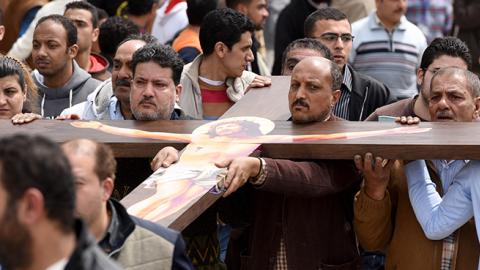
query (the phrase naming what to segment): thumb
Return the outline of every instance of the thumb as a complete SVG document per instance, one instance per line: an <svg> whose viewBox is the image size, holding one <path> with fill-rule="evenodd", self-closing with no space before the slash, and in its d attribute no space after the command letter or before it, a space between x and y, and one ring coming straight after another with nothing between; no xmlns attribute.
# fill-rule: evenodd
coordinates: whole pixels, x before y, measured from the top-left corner
<svg viewBox="0 0 480 270"><path fill-rule="evenodd" d="M220 160L215 162L215 166L217 166L219 168L225 168L229 166L232 160L224 159L222 160Z"/></svg>

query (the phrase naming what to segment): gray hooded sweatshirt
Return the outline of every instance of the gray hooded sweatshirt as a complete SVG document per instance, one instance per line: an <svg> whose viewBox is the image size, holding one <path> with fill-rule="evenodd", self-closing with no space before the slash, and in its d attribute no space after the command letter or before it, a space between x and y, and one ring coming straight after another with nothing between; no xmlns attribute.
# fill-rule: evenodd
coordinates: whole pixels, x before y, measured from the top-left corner
<svg viewBox="0 0 480 270"><path fill-rule="evenodd" d="M59 116L64 109L69 108L78 103L86 101L88 96L101 82L95 79L93 79L89 73L79 67L77 63L73 60L73 74L69 81L63 86L59 88L50 88L44 85L44 77L36 70L33 71L33 78L38 88L40 97L39 102L40 102L39 106L43 117L52 118Z"/></svg>

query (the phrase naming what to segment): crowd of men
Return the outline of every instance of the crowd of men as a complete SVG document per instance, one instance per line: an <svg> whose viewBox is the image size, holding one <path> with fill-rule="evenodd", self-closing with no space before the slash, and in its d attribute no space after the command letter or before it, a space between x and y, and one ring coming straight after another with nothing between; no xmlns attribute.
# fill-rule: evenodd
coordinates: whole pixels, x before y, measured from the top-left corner
<svg viewBox="0 0 480 270"><path fill-rule="evenodd" d="M44 119L73 120L217 120L250 91L272 85L272 75L290 76L290 85L273 85L277 88L288 87L289 120L296 125L330 121L391 121L395 116L399 124L416 124L420 121L442 122L477 122L480 116L479 44L480 36L480 4L473 0L437 1L415 0L297 0L285 1L285 7L278 16L267 0L111 0L105 1L57 0L19 1L11 0L0 9L0 61L0 119L10 119L16 125ZM351 160L298 160L272 159L258 151L260 157L244 157L223 160L214 165L227 169L224 196L180 233L131 215L119 201L156 170L178 162L180 154L174 147L163 148L151 159L115 158L108 145L85 139L74 139L58 145L43 136L16 135L0 139L0 269L420 269L480 269L480 182L475 179L480 174L480 162L471 160L387 160L373 153L353 156ZM267 30L269 15L277 15L275 36ZM275 48L271 62L268 51Z"/></svg>

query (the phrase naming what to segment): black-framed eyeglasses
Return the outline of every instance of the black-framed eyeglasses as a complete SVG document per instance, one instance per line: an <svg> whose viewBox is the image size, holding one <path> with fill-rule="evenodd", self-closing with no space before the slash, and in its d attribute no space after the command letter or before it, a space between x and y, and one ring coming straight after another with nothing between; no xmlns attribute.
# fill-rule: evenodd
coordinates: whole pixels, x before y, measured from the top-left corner
<svg viewBox="0 0 480 270"><path fill-rule="evenodd" d="M336 41L340 36L340 38L342 41L343 42L352 42L354 38L354 36L348 33L341 34L335 33L325 33L320 36L320 39L326 42L332 42Z"/></svg>

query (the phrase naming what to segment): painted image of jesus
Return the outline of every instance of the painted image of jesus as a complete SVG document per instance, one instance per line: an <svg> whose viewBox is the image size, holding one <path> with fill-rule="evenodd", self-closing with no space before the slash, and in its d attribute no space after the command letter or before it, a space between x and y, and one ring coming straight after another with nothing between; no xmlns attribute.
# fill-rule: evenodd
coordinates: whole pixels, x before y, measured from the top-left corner
<svg viewBox="0 0 480 270"><path fill-rule="evenodd" d="M187 208L219 182L218 175L223 175L226 169L216 168L215 163L223 160L250 155L261 143L274 142L300 142L339 139L349 139L385 135L425 132L429 130L417 126L368 131L350 132L327 134L301 135L267 135L274 129L274 123L267 119L255 117L235 117L214 121L201 126L196 129L190 134L182 134L159 132L150 132L139 130L115 127L95 122L71 122L73 126L80 128L90 128L115 135L163 140L170 140L189 143L184 150L178 162L166 170L161 169L153 174L122 201L132 215L165 225L169 224L182 213L181 209Z"/></svg>

